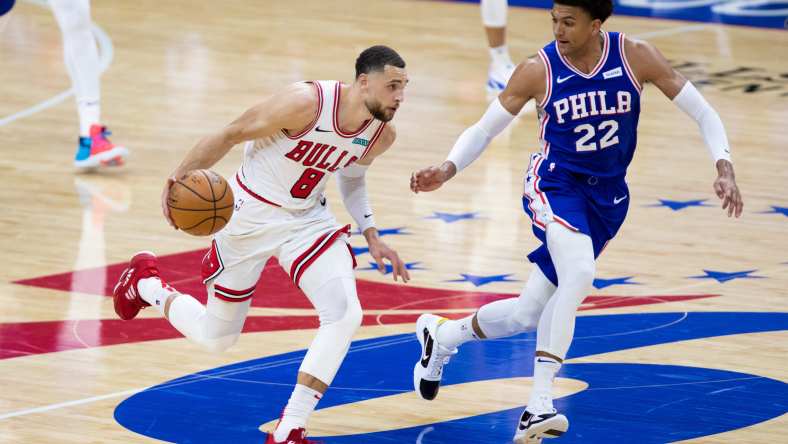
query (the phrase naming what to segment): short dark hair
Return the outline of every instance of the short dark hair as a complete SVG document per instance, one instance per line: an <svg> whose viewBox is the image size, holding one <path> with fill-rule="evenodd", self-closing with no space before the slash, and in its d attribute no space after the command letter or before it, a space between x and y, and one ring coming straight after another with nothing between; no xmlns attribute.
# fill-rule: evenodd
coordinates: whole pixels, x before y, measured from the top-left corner
<svg viewBox="0 0 788 444"><path fill-rule="evenodd" d="M405 62L397 52L391 48L383 45L376 45L366 49L357 57L355 66L357 79L362 74L367 74L374 71L383 71L386 65L391 65L400 68L405 68Z"/></svg>
<svg viewBox="0 0 788 444"><path fill-rule="evenodd" d="M592 19L598 19L604 23L607 18L613 13L613 4L612 0L554 0L554 3L569 6L573 6L578 7L586 11L590 15Z"/></svg>

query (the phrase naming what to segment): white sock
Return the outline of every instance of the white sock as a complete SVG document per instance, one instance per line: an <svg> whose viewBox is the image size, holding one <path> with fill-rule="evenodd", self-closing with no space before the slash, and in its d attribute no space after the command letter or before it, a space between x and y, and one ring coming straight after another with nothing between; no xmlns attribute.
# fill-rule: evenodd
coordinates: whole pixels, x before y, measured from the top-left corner
<svg viewBox="0 0 788 444"><path fill-rule="evenodd" d="M291 430L298 428L305 428L308 418L315 409L317 404L322 397L321 393L304 385L297 384L294 389L284 410L282 419L274 433L274 440L277 442L283 442L288 436Z"/></svg>
<svg viewBox="0 0 788 444"><path fill-rule="evenodd" d="M556 374L562 365L554 359L542 356L537 356L534 361L534 382L527 410L533 414L541 414L553 411L552 394L553 382Z"/></svg>
<svg viewBox="0 0 788 444"><path fill-rule="evenodd" d="M80 137L88 137L90 134L90 127L94 124L99 124L100 120L100 101L97 99L81 99L77 101L78 112L80 125Z"/></svg>
<svg viewBox="0 0 788 444"><path fill-rule="evenodd" d="M178 292L168 286L164 285L162 281L157 277L151 277L149 278L141 279L137 285L141 298L159 311L164 315L165 304L168 297Z"/></svg>
<svg viewBox="0 0 788 444"><path fill-rule="evenodd" d="M502 66L507 66L514 65L509 54L508 46L504 44L504 45L497 47L493 48L489 48L491 58L493 65Z"/></svg>
<svg viewBox="0 0 788 444"><path fill-rule="evenodd" d="M449 350L453 350L463 343L473 340L479 339L473 329L472 322L475 314L458 320L450 320L446 321L437 328L436 339L439 345Z"/></svg>

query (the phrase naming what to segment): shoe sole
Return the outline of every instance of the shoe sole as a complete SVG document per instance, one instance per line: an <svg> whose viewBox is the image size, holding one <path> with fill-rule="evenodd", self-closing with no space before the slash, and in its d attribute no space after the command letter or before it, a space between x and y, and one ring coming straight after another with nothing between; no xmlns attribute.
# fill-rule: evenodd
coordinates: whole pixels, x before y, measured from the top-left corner
<svg viewBox="0 0 788 444"><path fill-rule="evenodd" d="M112 161L116 158L120 158L124 160L128 157L129 153L125 147L116 147L115 148L87 158L83 160L75 160L73 165L77 168L96 168L104 164Z"/></svg>
<svg viewBox="0 0 788 444"><path fill-rule="evenodd" d="M569 426L568 419L563 415L560 414L534 425L520 435L518 430L513 439L513 444L539 444L543 438L556 438L561 436L567 431Z"/></svg>

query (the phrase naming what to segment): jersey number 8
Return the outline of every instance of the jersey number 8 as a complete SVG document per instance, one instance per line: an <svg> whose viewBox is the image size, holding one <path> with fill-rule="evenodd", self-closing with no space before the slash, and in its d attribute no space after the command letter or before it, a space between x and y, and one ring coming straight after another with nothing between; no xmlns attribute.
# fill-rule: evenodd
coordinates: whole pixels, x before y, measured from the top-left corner
<svg viewBox="0 0 788 444"><path fill-rule="evenodd" d="M305 199L311 194L314 188L318 185L325 174L325 172L311 168L307 168L296 182L291 189L291 194L294 198Z"/></svg>

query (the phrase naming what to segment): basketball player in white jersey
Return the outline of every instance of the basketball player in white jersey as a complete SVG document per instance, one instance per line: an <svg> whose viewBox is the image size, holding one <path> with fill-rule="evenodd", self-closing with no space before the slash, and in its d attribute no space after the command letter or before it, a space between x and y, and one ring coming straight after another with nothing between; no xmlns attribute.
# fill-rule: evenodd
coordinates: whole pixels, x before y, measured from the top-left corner
<svg viewBox="0 0 788 444"><path fill-rule="evenodd" d="M568 428L568 420L553 407L553 380L567 354L573 338L576 312L593 285L596 258L618 231L626 215L630 198L624 175L635 151L641 89L650 82L679 108L697 122L718 174L712 186L728 216L740 217L743 205L730 158L730 146L720 117L694 86L672 67L654 45L600 29L613 10L612 0L555 0L551 11L555 41L547 44L537 56L520 64L503 92L489 107L480 121L463 131L443 164L423 169L413 174L410 185L414 192L435 190L480 156L493 138L506 128L529 100L536 100L539 111L542 152L533 154L524 185L524 208L533 221L533 231L543 244L527 257L535 266L520 296L483 305L475 314L453 322L427 313L417 320L417 332L423 354L414 367L414 388L423 399L436 398L444 366L460 345L468 341L510 336L536 328L537 334L532 394L515 430L514 441L518 444L529 444L562 435Z"/></svg>
<svg viewBox="0 0 788 444"><path fill-rule="evenodd" d="M356 81L350 85L331 80L295 83L267 98L220 131L199 141L171 176L162 194L162 207L169 221L166 196L175 178L192 169L211 168L237 143L246 142L242 166L230 181L236 199L234 215L226 227L214 236L212 247L204 259L202 277L209 293L207 306L167 285L159 276L155 255L145 252L135 255L114 290L115 311L124 319L132 319L141 308L152 305L166 317L174 327L191 340L217 352L234 344L241 332L258 278L267 260L274 255L317 310L321 325L300 367L295 388L275 431L268 436L266 443L307 444L305 429L307 419L332 381L363 318L353 272L355 261L347 241L349 226L341 227L329 210L323 192L330 175L335 172L344 204L368 242L369 251L383 271L384 258L392 263L394 280L409 281L409 274L400 257L379 238L365 188L365 172L374 159L386 151L395 140L395 130L389 123L401 104L408 79L403 59L391 47L375 46L362 51L356 62Z"/></svg>
<svg viewBox="0 0 788 444"><path fill-rule="evenodd" d="M108 166L121 166L129 154L125 147L115 145L107 137L110 133L105 126L100 123L100 71L98 49L91 29L92 25L89 0L48 0L62 32L65 64L71 80L76 100L79 120L79 139L74 164L79 169L89 169Z"/></svg>

